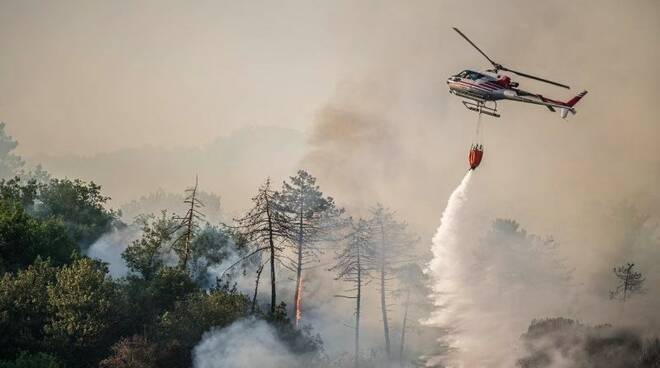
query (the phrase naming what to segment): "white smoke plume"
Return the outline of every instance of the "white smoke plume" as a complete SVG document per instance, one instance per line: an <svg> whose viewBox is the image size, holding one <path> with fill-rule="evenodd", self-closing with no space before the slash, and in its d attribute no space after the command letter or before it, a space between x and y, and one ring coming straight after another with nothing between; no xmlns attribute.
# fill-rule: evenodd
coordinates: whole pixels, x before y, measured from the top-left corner
<svg viewBox="0 0 660 368"><path fill-rule="evenodd" d="M140 235L140 231L131 226L120 229L115 229L103 235L94 243L90 247L86 252L86 255L91 258L98 259L104 262L108 263L110 275L114 278L122 277L127 275L129 271L125 262L121 256L127 246L131 244Z"/></svg>
<svg viewBox="0 0 660 368"><path fill-rule="evenodd" d="M212 330L204 334L202 341L193 349L193 368L250 368L254 367L271 368L289 368L302 367L297 357L280 341L274 328L264 321L252 317L244 320L238 321L227 327L219 330Z"/></svg>

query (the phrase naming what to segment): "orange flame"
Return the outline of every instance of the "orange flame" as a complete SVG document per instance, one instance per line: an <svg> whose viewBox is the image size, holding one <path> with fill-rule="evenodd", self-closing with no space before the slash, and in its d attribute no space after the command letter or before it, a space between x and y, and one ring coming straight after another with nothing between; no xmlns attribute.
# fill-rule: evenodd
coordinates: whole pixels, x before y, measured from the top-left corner
<svg viewBox="0 0 660 368"><path fill-rule="evenodd" d="M297 292L296 307L295 326L298 327L300 321L302 316L301 307L302 300L303 280L302 276L301 274L300 280Z"/></svg>

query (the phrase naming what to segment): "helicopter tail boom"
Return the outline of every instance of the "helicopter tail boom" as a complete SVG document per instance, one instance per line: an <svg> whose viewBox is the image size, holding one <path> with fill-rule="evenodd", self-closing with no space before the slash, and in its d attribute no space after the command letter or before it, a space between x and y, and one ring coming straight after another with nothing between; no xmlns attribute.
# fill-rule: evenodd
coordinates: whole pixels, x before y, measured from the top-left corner
<svg viewBox="0 0 660 368"><path fill-rule="evenodd" d="M587 94L587 91L585 90L574 97L565 103L566 106L572 107L583 97Z"/></svg>

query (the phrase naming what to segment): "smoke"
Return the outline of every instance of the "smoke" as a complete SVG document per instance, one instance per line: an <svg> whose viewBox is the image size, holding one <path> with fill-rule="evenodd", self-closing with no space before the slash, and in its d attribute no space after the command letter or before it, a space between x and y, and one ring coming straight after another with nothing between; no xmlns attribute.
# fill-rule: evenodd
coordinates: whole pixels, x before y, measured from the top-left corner
<svg viewBox="0 0 660 368"><path fill-rule="evenodd" d="M193 350L193 368L250 368L254 367L275 368L289 368L302 367L302 363L299 358L288 349L280 340L275 329L266 322L253 318L249 318L244 320L238 321L227 327L219 330L212 330L204 334L202 340Z"/></svg>
<svg viewBox="0 0 660 368"><path fill-rule="evenodd" d="M104 262L108 263L109 271L110 275L115 278L126 276L129 271L124 260L121 256L128 245L138 238L140 231L133 226L129 226L119 229L115 229L101 236L96 242L92 244L86 252L86 255L91 258L98 259Z"/></svg>

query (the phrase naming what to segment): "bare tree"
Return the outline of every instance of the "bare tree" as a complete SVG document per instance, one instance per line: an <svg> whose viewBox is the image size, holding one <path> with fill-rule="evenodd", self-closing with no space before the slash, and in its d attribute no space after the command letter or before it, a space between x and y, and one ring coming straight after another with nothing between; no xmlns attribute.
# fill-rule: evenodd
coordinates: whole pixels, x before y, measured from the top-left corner
<svg viewBox="0 0 660 368"><path fill-rule="evenodd" d="M321 251L319 244L321 240L328 239L331 231L337 223L337 219L341 216L343 210L336 207L332 197L324 197L316 183L316 178L303 170L299 170L296 177L290 177L290 183L285 181L280 192L275 193L275 200L280 210L287 215L292 226L291 231L288 235L288 239L294 250L294 257L287 262L286 266L296 273L296 286L294 298L294 313L296 326L298 326L301 314L302 296L303 290L302 286L303 272L307 265L314 261L318 261L318 256Z"/></svg>
<svg viewBox="0 0 660 368"><path fill-rule="evenodd" d="M640 272L635 272L634 269L635 263L626 263L628 264L613 268L613 272L618 280L618 284L616 288L610 292L610 298L620 300L624 302L633 294L643 292L642 287L645 279Z"/></svg>
<svg viewBox="0 0 660 368"><path fill-rule="evenodd" d="M274 200L275 193L271 188L270 179L267 179L265 183L260 187L258 193L252 200L253 206L244 217L235 219L236 225L233 229L238 232L243 239L245 245L253 248L252 252L243 257L241 261L263 252L267 252L269 257L270 269L271 293L271 313L275 313L276 301L276 261L282 264L282 253L284 250L283 241L288 238L291 226L288 218L278 207Z"/></svg>
<svg viewBox="0 0 660 368"><path fill-rule="evenodd" d="M361 304L362 298L362 287L367 283L370 278L370 271L368 267L372 253L371 248L371 234L368 221L360 219L351 226L351 231L347 238L346 244L336 256L336 264L330 269L337 272L336 279L350 282L353 286L346 292L354 292L354 295L335 295L338 297L346 298L355 300L355 324L354 328L355 332L355 368L359 367L359 352Z"/></svg>
<svg viewBox="0 0 660 368"><path fill-rule="evenodd" d="M258 291L260 280L261 274L266 263L261 263L258 267L256 271L256 276L255 285L251 306L251 311L253 314L256 310L256 306Z"/></svg>
<svg viewBox="0 0 660 368"><path fill-rule="evenodd" d="M188 207L184 216L173 218L180 222L174 232L180 231L180 235L176 239L173 244L173 248L179 257L181 268L186 269L191 256L191 244L194 237L199 228L199 224L204 218L204 214L199 210L205 205L198 199L198 177L196 176L194 186L186 190L186 195L184 202Z"/></svg>
<svg viewBox="0 0 660 368"><path fill-rule="evenodd" d="M418 239L411 235L408 230L406 222L398 222L394 216L394 212L384 207L380 204L378 204L370 210L371 216L369 220L369 225L372 231L373 241L375 245L372 249L373 253L370 259L371 266L377 274L379 285L380 301L382 316L386 355L391 358L391 348L387 298L389 291L388 284L394 277L393 273L396 267L410 259L405 253Z"/></svg>

